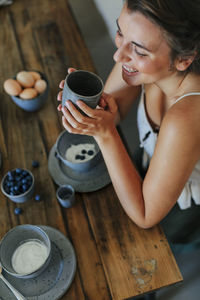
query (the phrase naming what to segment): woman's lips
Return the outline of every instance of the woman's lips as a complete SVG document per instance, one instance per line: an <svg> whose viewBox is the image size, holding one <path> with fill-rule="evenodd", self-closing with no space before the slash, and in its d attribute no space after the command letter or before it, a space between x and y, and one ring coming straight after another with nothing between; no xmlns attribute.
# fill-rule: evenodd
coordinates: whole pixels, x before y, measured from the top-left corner
<svg viewBox="0 0 200 300"><path fill-rule="evenodd" d="M133 76L139 73L136 69L128 68L127 66L123 65L122 68L124 73L129 76Z"/></svg>

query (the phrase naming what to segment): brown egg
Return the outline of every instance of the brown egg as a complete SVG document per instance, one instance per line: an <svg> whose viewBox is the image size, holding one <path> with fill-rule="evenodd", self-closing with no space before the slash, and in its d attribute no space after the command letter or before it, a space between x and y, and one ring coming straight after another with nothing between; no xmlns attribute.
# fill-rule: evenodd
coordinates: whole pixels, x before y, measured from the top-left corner
<svg viewBox="0 0 200 300"><path fill-rule="evenodd" d="M41 76L38 72L34 71L33 71L28 72L32 75L35 81L41 78Z"/></svg>
<svg viewBox="0 0 200 300"><path fill-rule="evenodd" d="M47 84L45 80L41 79L40 79L36 81L34 86L35 88L38 92L39 94L40 92L40 94L44 92L47 86Z"/></svg>
<svg viewBox="0 0 200 300"><path fill-rule="evenodd" d="M24 100L26 100L31 99L36 97L38 93L37 93L36 89L32 88L25 88L19 95L20 98Z"/></svg>
<svg viewBox="0 0 200 300"><path fill-rule="evenodd" d="M7 79L4 83L4 89L6 93L10 95L15 96L19 95L21 93L22 89L20 85L17 81L18 80L12 79Z"/></svg>
<svg viewBox="0 0 200 300"><path fill-rule="evenodd" d="M21 86L26 88L31 87L33 87L35 81L33 75L26 71L20 71L22 72L18 72L16 76L17 81L21 84Z"/></svg>

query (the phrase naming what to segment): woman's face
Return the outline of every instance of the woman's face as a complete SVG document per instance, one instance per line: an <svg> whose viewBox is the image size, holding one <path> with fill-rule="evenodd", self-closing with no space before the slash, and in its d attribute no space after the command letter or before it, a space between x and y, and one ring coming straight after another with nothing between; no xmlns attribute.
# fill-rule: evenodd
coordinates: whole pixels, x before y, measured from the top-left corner
<svg viewBox="0 0 200 300"><path fill-rule="evenodd" d="M131 12L127 9L125 3L120 16L117 21L118 29L115 40L117 48L118 48L114 55L114 60L122 64L122 78L130 85L138 85L146 83L152 83L157 82L168 76L172 75L174 71L170 70L171 63L170 58L170 49L163 37L160 28L150 21L145 16L138 12Z"/></svg>

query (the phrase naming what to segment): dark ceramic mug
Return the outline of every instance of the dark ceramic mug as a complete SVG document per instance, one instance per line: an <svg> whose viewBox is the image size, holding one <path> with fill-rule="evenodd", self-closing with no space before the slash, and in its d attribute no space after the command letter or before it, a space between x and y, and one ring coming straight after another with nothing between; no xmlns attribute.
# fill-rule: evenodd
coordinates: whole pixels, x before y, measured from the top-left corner
<svg viewBox="0 0 200 300"><path fill-rule="evenodd" d="M66 208L68 208L72 207L75 203L75 192L74 188L70 185L62 185L57 189L56 194L57 199L62 206Z"/></svg>
<svg viewBox="0 0 200 300"><path fill-rule="evenodd" d="M100 77L93 73L88 71L82 70L77 70L67 75L64 86L62 97L62 106L64 106L66 101L66 100L70 100L76 105L76 100L81 100L85 102L88 106L94 109L97 105L101 96L103 89L104 85L103 82Z"/></svg>

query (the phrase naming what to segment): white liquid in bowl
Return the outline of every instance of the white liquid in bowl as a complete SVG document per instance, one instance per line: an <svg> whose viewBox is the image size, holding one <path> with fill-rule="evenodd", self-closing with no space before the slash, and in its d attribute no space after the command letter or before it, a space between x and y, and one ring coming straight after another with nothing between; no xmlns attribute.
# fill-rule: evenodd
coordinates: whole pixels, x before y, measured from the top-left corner
<svg viewBox="0 0 200 300"><path fill-rule="evenodd" d="M12 256L11 260L13 268L18 274L23 275L29 274L35 271L41 267L44 263L46 260L48 256L48 250L46 246L39 241L37 240L29 240L17 247Z"/></svg>
<svg viewBox="0 0 200 300"><path fill-rule="evenodd" d="M71 145L66 151L65 156L67 160L73 163L76 163L85 162L91 159L96 155L96 151L95 146L94 144L84 143L86 144Z"/></svg>

